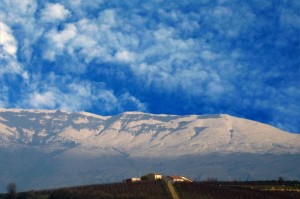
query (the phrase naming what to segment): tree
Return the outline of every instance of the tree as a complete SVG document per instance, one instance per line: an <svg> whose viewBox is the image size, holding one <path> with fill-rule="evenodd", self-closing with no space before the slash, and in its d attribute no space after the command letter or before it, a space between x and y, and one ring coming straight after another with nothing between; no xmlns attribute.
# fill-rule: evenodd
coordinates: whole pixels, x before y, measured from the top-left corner
<svg viewBox="0 0 300 199"><path fill-rule="evenodd" d="M283 185L285 180L284 179L281 175L279 178L278 176L278 183L279 185Z"/></svg>
<svg viewBox="0 0 300 199"><path fill-rule="evenodd" d="M144 176L142 176L141 179L143 181L148 181L149 179L150 178L146 175Z"/></svg>
<svg viewBox="0 0 300 199"><path fill-rule="evenodd" d="M16 192L17 194L16 184L14 183L9 183L7 186L7 198L10 199L16 199Z"/></svg>

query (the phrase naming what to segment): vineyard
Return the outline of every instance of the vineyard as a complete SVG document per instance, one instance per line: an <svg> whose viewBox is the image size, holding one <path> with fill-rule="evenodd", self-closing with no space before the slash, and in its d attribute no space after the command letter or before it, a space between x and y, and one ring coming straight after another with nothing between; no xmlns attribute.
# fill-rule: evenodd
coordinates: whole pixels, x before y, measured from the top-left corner
<svg viewBox="0 0 300 199"><path fill-rule="evenodd" d="M239 186L234 186L224 185L216 183L211 184L202 182L194 182L192 183L176 183L175 186L176 189L179 194L180 198L185 199L232 199L236 198L251 199L298 199L300 198L300 192L282 191L263 191L253 188L247 188Z"/></svg>
<svg viewBox="0 0 300 199"><path fill-rule="evenodd" d="M53 199L86 199L90 198L101 199L111 199L109 198L119 199L123 198L130 199L140 199L144 198L151 199L164 199L171 198L171 196L164 181L158 180L160 181L150 181L131 183L119 183L96 185L81 186L75 187L65 188L53 190L47 190L43 191L35 192L36 195L43 196L49 196L46 198Z"/></svg>
<svg viewBox="0 0 300 199"><path fill-rule="evenodd" d="M176 198L185 199L232 199L236 198L251 199L300 199L299 182L290 184L278 184L276 181L272 182L178 182L171 185L163 180L157 180L153 181L131 182L80 186L47 190L33 191L17 193L13 197L5 194L0 195L0 199L7 199L11 198L20 199L113 199L171 199L175 198L173 192L173 198L170 190L170 186L175 187L171 190L176 192Z"/></svg>

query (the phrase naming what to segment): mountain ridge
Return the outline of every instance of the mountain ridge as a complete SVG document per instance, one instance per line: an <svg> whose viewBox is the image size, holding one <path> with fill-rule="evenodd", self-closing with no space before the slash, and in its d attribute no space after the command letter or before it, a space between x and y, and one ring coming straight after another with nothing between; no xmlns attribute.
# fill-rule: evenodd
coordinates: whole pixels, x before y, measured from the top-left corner
<svg viewBox="0 0 300 199"><path fill-rule="evenodd" d="M176 147L183 149L188 150L187 154L192 153L191 149L201 149L197 152L211 152L215 146L215 151L232 152L257 152L266 153L270 152L279 153L298 153L300 150L300 135L285 132L269 125L250 120L238 118L225 114L199 115L184 115L149 114L138 112L126 112L113 116L101 116L85 112L69 112L58 110L54 111L34 110L6 110L2 109L0 112L0 131L2 135L14 134L19 142L22 143L21 136L24 142L30 143L34 137L49 143L55 139L62 139L77 143L84 147L107 146L107 140L111 140L110 144L115 148L132 151L133 156L142 151L133 151L137 147L142 145L138 142L143 142L144 146L147 150L155 148L162 150L169 155L177 155L169 153L174 150L178 153L183 150L175 150ZM171 146L175 147L167 152L167 148Z"/></svg>
<svg viewBox="0 0 300 199"><path fill-rule="evenodd" d="M0 168L1 172L0 189L7 183L14 181L21 185L22 189L35 188L44 188L56 186L72 186L77 184L114 182L130 177L138 175L138 173L159 172L172 175L179 174L198 180L202 180L208 177L212 177L224 180L238 179L242 180L269 179L277 179L279 175L289 179L300 179L300 170L297 166L300 162L300 135L286 132L269 125L250 120L238 118L225 114L203 115L189 115L183 116L162 114L158 115L135 112L124 113L112 116L101 116L84 112L67 112L59 110L46 110L0 109Z"/></svg>
<svg viewBox="0 0 300 199"><path fill-rule="evenodd" d="M143 114L157 116L176 116L180 117L195 116L204 116L202 117L211 116L228 116L230 117L242 119L259 123L284 131L291 134L297 134L298 136L298 133L290 132L283 130L279 128L266 123L256 121L256 120L245 118L234 116L227 114L222 113L206 114L200 114L202 115L194 114L185 114L181 115L175 114L169 114L157 113L159 114L154 113L150 113L138 111L126 111L118 114L112 115L101 115L90 112L83 111L73 112L68 111L61 109L26 109L8 108L0 108L0 112L20 112L41 113L53 113L57 112L70 113L75 113L82 114L88 116L106 118L118 116L123 115L128 115Z"/></svg>

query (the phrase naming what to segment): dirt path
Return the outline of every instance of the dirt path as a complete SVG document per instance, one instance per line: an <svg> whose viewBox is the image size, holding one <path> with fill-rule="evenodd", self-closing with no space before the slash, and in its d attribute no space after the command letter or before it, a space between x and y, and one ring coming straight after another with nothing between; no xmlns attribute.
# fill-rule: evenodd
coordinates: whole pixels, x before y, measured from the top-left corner
<svg viewBox="0 0 300 199"><path fill-rule="evenodd" d="M173 198L174 199L180 199L180 198L177 193L172 183L170 182L166 182L169 190Z"/></svg>

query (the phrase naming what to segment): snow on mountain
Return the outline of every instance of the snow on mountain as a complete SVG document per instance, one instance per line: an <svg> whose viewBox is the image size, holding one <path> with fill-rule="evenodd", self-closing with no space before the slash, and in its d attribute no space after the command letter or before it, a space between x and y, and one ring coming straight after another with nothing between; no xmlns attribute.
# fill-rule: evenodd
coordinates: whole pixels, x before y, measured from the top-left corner
<svg viewBox="0 0 300 199"><path fill-rule="evenodd" d="M270 176L280 175L278 170L291 167L299 161L300 147L300 135L286 132L265 124L222 114L214 115L189 115L185 116L169 115L158 115L135 112L128 112L114 116L100 116L85 112L73 113L64 111L0 109L0 161L19 161L11 158L21 158L15 154L22 154L22 165L28 160L49 162L49 164L41 165L41 176L44 176L43 181L53 179L44 185L44 187L55 185L59 182L63 185L91 182L92 178L97 182L100 178L87 177L93 173L106 172L107 178L101 177L101 181L112 181L138 171L150 171L155 168L161 171L169 172L174 171L189 175L196 178L203 178L203 174L198 174L204 171L211 175L218 174L222 179L243 178L251 179L257 178L258 174L241 172L229 174L228 168L232 169L229 163L221 168L215 168L211 166L222 160L226 162L230 159L238 166L241 161L248 162L250 166L259 155L265 155L265 160L271 157L275 157L296 158L293 162L289 162L284 166L279 165ZM282 173L291 178L300 178L300 170ZM13 177L24 179L23 173L19 171L23 177L12 175L12 171L2 173L7 180ZM68 176L74 181L69 182L59 178L56 168L65 172L58 174ZM80 178L85 180L76 182L75 176L82 175L83 170L90 170L90 174ZM190 164L191 168L184 166L179 161L183 158ZM40 175L33 175L31 186L38 180ZM50 177L45 173L52 171L57 178ZM35 164L32 162L24 165L28 167L35 168ZM235 154L248 154L239 156L239 160L231 157ZM174 165L167 165L166 160L175 161ZM12 169L0 162L0 168ZM216 160L209 164L204 166L202 162ZM81 164L80 161L95 162L92 164ZM205 156L205 161L198 161ZM101 165L98 169L94 167L99 165L101 161ZM264 176L264 171L259 175ZM263 163L268 164L269 160Z"/></svg>
<svg viewBox="0 0 300 199"><path fill-rule="evenodd" d="M2 109L0 112L0 144L3 148L5 145L14 146L39 146L48 147L69 144L68 148L77 147L100 151L104 148L114 148L127 153L131 156L175 156L187 154L199 154L213 152L238 152L261 153L300 153L300 136L282 131L268 125L244 119L236 118L225 114L200 116L194 115L185 116L167 115L156 115L134 112L129 112L114 116L104 117L87 113L71 113L60 111L20 110L8 110Z"/></svg>

